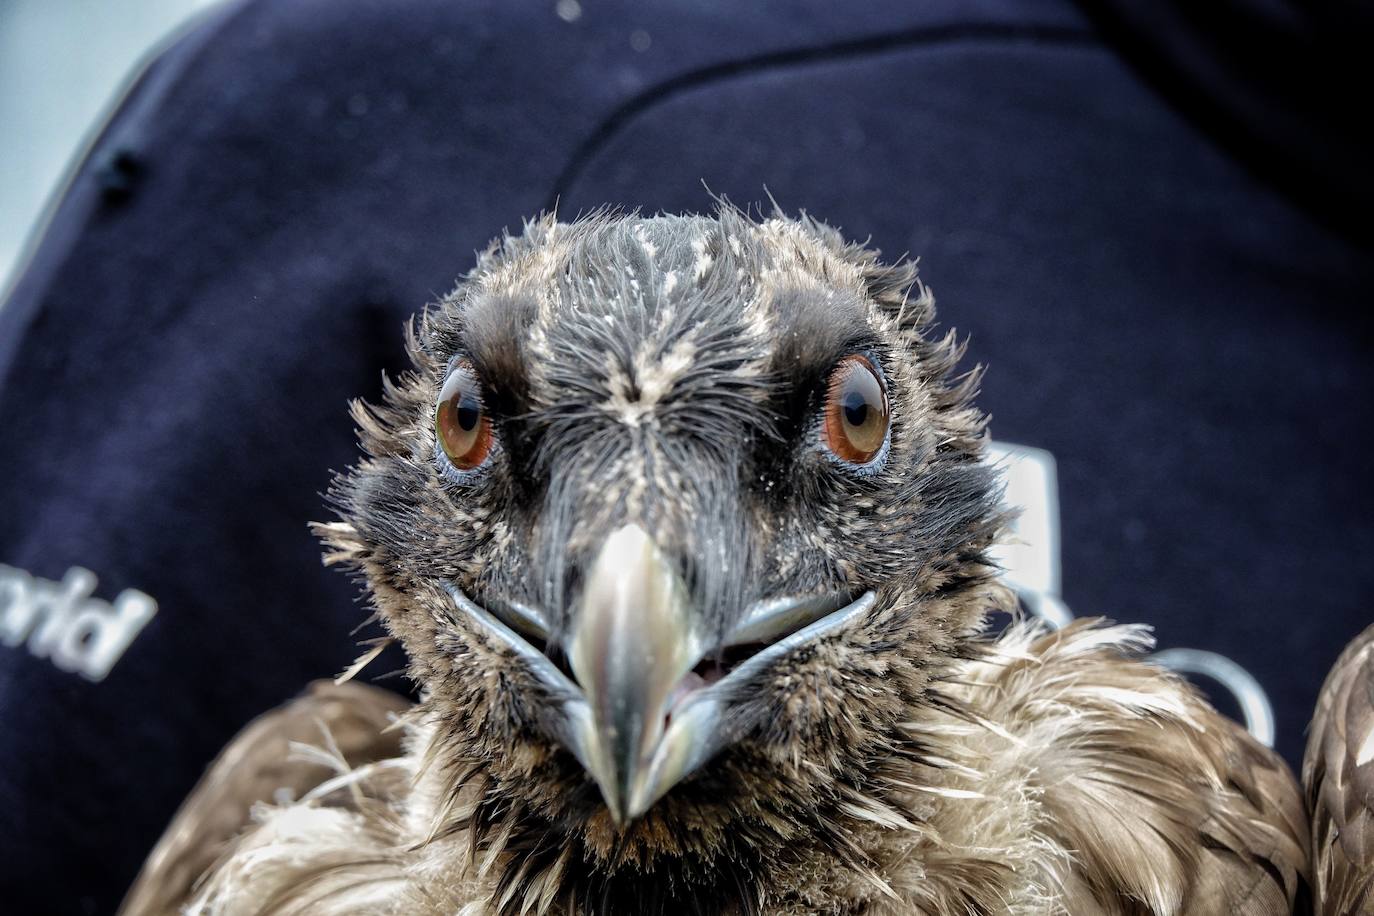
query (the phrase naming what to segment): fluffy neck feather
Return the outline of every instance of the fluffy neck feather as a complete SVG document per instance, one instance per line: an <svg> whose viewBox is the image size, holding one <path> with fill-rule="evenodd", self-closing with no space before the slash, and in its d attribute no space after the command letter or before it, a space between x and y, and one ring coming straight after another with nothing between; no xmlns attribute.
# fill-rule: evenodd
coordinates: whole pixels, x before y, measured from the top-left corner
<svg viewBox="0 0 1374 916"><path fill-rule="evenodd" d="M1215 713L1180 680L1130 658L1150 642L1141 629L1080 623L1058 634L1017 626L943 680L891 741L891 753L830 784L807 819L780 820L767 809L728 828L733 841L715 847L711 858L646 859L628 844L605 846L588 825L554 825L511 800L482 770L455 766L443 751L443 715L423 705L412 715L408 751L404 757L349 771L298 804L260 810L258 823L203 889L193 913L279 912L571 916L593 913L929 914L1006 913L1022 916L1092 912L1115 916L1179 914L1194 893L1219 902L1215 912L1287 913L1305 870L1305 829L1293 780L1279 761ZM638 828L671 846L666 823L649 818ZM671 828L689 834L700 827L684 819Z"/></svg>

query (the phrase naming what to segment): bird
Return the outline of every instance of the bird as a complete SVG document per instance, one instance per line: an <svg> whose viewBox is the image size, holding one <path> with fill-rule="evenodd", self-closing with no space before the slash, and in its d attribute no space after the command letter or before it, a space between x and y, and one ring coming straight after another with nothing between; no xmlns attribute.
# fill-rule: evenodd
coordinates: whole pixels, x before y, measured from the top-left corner
<svg viewBox="0 0 1374 916"><path fill-rule="evenodd" d="M996 471L985 458L988 418L975 404L982 368L963 369L967 340L935 326L934 297L909 259L892 262L812 216L745 212L724 201L702 216L600 210L567 222L547 213L494 240L452 292L424 309L406 329L411 368L386 382L380 403L352 403L362 455L328 493L335 517L316 526L328 563L357 575L386 634L343 676L258 719L226 749L179 811L127 897L122 913L458 914L462 916L1103 914L1113 916L1293 913L1309 887L1309 825L1300 788L1282 760L1211 706L1186 680L1148 662L1149 628L1088 618L1056 631L1022 614L989 554L1009 526ZM348 679L389 639L402 645L418 701Z"/></svg>
<svg viewBox="0 0 1374 916"><path fill-rule="evenodd" d="M1352 640L1333 667L1320 693L1303 763L1303 783L1312 820L1312 871L1314 911L1322 916L1352 916L1374 912L1374 625Z"/></svg>

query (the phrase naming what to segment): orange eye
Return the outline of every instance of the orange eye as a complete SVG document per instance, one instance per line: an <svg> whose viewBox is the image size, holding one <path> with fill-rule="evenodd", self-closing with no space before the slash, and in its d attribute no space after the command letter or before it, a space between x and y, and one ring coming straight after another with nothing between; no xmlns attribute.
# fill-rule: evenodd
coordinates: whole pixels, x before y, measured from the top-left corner
<svg viewBox="0 0 1374 916"><path fill-rule="evenodd" d="M864 356L852 355L841 360L832 372L829 380L823 416L822 436L826 447L840 459L855 464L866 464L876 456L885 442L890 420L890 414L884 386L873 364Z"/></svg>
<svg viewBox="0 0 1374 916"><path fill-rule="evenodd" d="M470 364L465 362L458 365L449 376L440 392L435 418L436 436L446 456L457 470L464 471L475 469L485 461L491 450L493 439L490 419L483 407L480 386Z"/></svg>

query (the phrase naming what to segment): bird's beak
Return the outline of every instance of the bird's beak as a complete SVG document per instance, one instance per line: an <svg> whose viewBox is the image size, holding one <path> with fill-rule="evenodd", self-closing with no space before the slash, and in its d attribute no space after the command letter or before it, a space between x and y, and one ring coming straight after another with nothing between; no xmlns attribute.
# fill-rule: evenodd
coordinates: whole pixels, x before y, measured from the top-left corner
<svg viewBox="0 0 1374 916"><path fill-rule="evenodd" d="M668 721L675 691L708 648L700 628L700 617L689 603L687 585L652 539L639 525L629 524L609 535L589 568L565 649L571 670L586 696L589 715L576 737L585 758L583 762L599 786L615 820L624 821L638 817L692 766L709 746L716 722L713 703L684 718Z"/></svg>
<svg viewBox="0 0 1374 916"><path fill-rule="evenodd" d="M496 598L488 608L475 603L452 582L445 582L457 612L509 648L543 686L556 710L553 733L576 757L597 784L613 818L623 824L644 814L660 797L738 737L749 726L737 713L725 714L748 695L752 681L789 653L848 624L874 607L875 593L834 592L769 598L744 609L734 627L715 643L704 631L701 611L692 605L686 585L670 561L641 526L630 523L607 537L588 569L561 651L573 677L569 677L548 652L552 632L545 614L528 605ZM751 649L741 661L716 669L710 682L692 670L712 651Z"/></svg>

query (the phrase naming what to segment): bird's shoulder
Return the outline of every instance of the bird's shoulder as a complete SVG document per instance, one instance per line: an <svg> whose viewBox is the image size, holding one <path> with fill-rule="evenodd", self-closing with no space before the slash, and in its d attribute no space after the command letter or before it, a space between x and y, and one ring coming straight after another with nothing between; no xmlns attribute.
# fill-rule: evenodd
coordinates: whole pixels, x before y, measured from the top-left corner
<svg viewBox="0 0 1374 916"><path fill-rule="evenodd" d="M176 912L190 900L195 883L218 863L222 863L249 826L255 805L286 802L318 792L331 778L376 761L399 756L403 737L395 722L411 705L408 700L390 691L362 684L321 681L311 684L302 695L254 719L227 744L180 807L144 865L120 909L122 916ZM326 800L329 805L352 805L354 796L343 792Z"/></svg>
<svg viewBox="0 0 1374 916"><path fill-rule="evenodd" d="M1306 818L1297 784L1281 759L1211 707L1187 682L1141 658L1152 643L1146 629L1085 619L1055 633L1017 624L950 674L939 691L943 714L913 724L913 735L935 762L914 782L934 783L939 803L927 817L940 837L938 848L956 878L974 861L1000 858L1007 892L1028 902L1025 911L1164 916L1168 914L1289 914L1308 875Z"/></svg>
<svg viewBox="0 0 1374 916"><path fill-rule="evenodd" d="M1312 818L1313 881L1316 912L1323 914L1349 914L1365 912L1374 905L1374 626L1369 627L1347 647L1333 667L1323 687L1311 727L1303 769L1303 782Z"/></svg>

